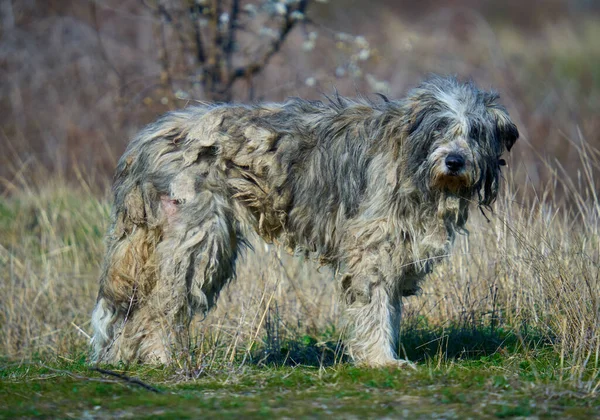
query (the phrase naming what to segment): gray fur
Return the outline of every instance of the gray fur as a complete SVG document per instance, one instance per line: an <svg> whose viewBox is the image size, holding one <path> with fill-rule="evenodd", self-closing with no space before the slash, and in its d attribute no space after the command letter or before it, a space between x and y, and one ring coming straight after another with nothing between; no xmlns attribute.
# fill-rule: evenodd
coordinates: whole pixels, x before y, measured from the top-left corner
<svg viewBox="0 0 600 420"><path fill-rule="evenodd" d="M325 103L294 99L281 103L258 105L205 105L169 113L139 133L118 163L114 185L113 223L107 238L108 246L93 323L94 359L109 362L133 359L168 362L175 351L185 349L187 326L194 313L210 311L224 285L233 277L236 258L247 230L254 230L268 242L276 240L291 251L307 253L338 271L340 295L345 303L349 335L345 345L356 362L371 365L402 364L396 353L402 297L414 294L431 266L447 253L455 235L464 229L470 202L489 207L497 195L500 176L500 155L513 145L519 133L495 95L449 78L434 77L412 90L404 100L375 103L364 100L351 100L337 96ZM452 173L449 168L449 154L462 158L465 166Z"/></svg>

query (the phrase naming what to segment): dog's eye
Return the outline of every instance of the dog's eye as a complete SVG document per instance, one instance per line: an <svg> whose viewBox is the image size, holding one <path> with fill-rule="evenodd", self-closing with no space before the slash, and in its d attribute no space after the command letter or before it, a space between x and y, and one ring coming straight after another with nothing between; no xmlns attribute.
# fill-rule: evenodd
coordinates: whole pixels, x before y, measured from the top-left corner
<svg viewBox="0 0 600 420"><path fill-rule="evenodd" d="M449 123L448 122L445 118L442 118L435 126L435 131L439 133L443 132L444 131L448 128Z"/></svg>
<svg viewBox="0 0 600 420"><path fill-rule="evenodd" d="M477 140L480 138L481 132L479 126L475 125L473 125L470 127L469 136L470 138L476 140Z"/></svg>

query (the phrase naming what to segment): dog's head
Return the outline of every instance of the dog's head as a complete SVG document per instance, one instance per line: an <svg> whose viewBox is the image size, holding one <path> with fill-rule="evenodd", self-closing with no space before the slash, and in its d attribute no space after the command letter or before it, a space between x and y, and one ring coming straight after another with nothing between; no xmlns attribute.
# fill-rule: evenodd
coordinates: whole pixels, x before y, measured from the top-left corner
<svg viewBox="0 0 600 420"><path fill-rule="evenodd" d="M496 93L480 91L472 83L461 83L453 78L435 77L425 82L410 92L406 100L403 125L405 130L403 145L408 173L422 189L433 191L441 191L468 197L478 194L480 204L488 206L496 199L500 167L504 162L501 158L502 153L511 149L519 135L517 128L510 118L505 108L497 102L499 97Z"/></svg>

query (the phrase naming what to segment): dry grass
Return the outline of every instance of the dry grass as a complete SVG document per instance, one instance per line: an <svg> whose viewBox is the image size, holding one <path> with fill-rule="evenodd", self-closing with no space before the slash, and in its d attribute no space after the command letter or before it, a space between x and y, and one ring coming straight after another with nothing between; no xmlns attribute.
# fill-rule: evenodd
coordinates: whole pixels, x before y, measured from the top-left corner
<svg viewBox="0 0 600 420"><path fill-rule="evenodd" d="M579 385L593 392L597 388L600 342L598 304L600 297L600 205L593 173L600 169L599 152L579 142L582 171L571 179L556 166L547 165L555 175L544 190L534 190L524 177L508 174L507 185L488 221L474 208L469 225L470 235L459 238L450 259L439 266L426 282L421 296L407 299L404 334L410 334L410 328L468 328L513 330L525 343L530 337L539 337L551 345L565 372ZM103 251L102 236L108 224L109 200L92 193L84 182L74 189L64 181L54 179L36 186L12 184L20 190L0 201L0 353L12 359L68 355L86 348L89 320L95 297L98 268ZM197 325L199 351L192 363L203 368L243 360L257 348L257 344L268 345L285 337L298 341L332 332L339 315L331 273L326 269L317 270L312 263L280 254L278 248L259 244L240 263L236 287L227 288L215 311ZM442 334L438 348L445 346ZM335 340L337 334L331 333L328 339Z"/></svg>

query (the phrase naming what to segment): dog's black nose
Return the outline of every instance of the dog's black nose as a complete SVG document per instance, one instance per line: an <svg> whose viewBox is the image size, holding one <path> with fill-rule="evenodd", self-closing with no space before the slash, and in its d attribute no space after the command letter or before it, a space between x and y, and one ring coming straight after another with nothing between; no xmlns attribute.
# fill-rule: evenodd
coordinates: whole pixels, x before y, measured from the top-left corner
<svg viewBox="0 0 600 420"><path fill-rule="evenodd" d="M460 155L455 153L451 153L446 157L445 162L446 165L449 170L453 172L456 172L460 170L464 167L465 163L465 161L464 157Z"/></svg>

